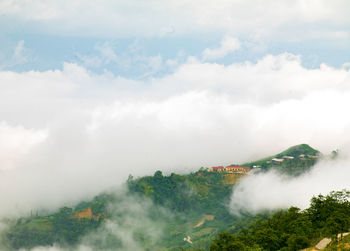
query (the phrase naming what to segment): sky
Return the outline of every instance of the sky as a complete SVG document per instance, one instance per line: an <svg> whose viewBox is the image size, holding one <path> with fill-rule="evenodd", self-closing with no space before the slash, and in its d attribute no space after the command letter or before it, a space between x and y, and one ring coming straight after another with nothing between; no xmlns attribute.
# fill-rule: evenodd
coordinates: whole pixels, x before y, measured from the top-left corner
<svg viewBox="0 0 350 251"><path fill-rule="evenodd" d="M349 1L301 0L261 1L257 0L213 1L152 0L148 1L82 0L71 1L41 0L32 1L0 0L0 199L7 201L0 209L0 215L29 210L46 204L55 207L91 196L125 181L129 174L140 176L153 173L159 169L166 173L192 171L202 167L240 163L276 153L296 144L307 143L325 153L342 148L345 155L350 136L350 118L347 114L350 106L350 21L348 13L350 5Z"/></svg>
<svg viewBox="0 0 350 251"><path fill-rule="evenodd" d="M153 75L164 75L172 71L175 61L180 63L190 56L194 56L206 61L227 64L234 62L255 61L267 54L279 54L287 52L302 56L304 65L311 68L317 68L321 63L340 68L343 63L349 60L349 50L350 38L349 29L350 23L347 13L350 4L345 0L328 1L324 0L273 1L269 0L265 1L253 0L243 1L222 0L217 3L208 0L202 1L166 1L152 0L145 3L141 1L124 1L102 0L98 4L94 1L53 1L43 0L29 1L1 0L0 5L0 45L2 49L0 56L0 69L18 71L63 69L63 61L80 64L94 72L102 72L108 70L116 74L136 78L144 78Z"/></svg>

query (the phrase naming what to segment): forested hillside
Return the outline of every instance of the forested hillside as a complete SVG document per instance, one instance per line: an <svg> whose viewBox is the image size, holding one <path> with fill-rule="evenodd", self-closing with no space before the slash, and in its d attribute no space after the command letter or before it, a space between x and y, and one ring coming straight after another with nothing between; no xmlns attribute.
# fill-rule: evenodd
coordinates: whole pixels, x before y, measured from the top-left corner
<svg viewBox="0 0 350 251"><path fill-rule="evenodd" d="M324 224L330 224L321 211L322 219L312 219L318 214L312 213L316 206L334 199L337 205L339 199L344 199L345 194L334 194L329 197L318 197L313 200L313 205L308 211L302 212L295 208L279 212L267 219L269 212L258 216L254 216L244 212L239 216L231 215L229 207L230 197L237 181L250 173L239 173L213 172L204 167L199 170L186 175L175 174L165 175L160 171L156 171L154 175L137 178L130 176L123 191L117 190L100 194L90 201L84 201L73 207L63 207L56 213L47 215L35 214L14 220L5 220L9 227L2 237L3 246L10 250L40 246L56 245L73 248L83 242L96 249L111 249L115 246L124 246L122 236L110 234L106 229L112 225L128 230L133 239L141 246L148 250L180 250L178 248L208 250L209 246L221 248L223 243L253 247L258 246L265 249L277 250L282 247L293 245L298 246L306 246L310 244L307 238L317 239L325 229ZM319 152L306 145L300 145L291 148L277 155L253 162L244 164L254 170L259 171L274 169L294 175L299 174L309 169L318 160ZM100 232L104 233L103 238L85 238ZM273 162L272 158L282 158L288 156L293 158L285 158L281 163ZM218 233L226 231L230 233L220 234L218 239L212 244ZM152 231L159 231L157 238L151 236ZM297 232L300 230L299 223L303 223L302 232ZM136 221L144 221L148 224L140 224ZM250 229L246 227L255 222ZM295 230L288 225L295 225Z"/></svg>
<svg viewBox="0 0 350 251"><path fill-rule="evenodd" d="M145 209L146 217L154 222L163 222L164 237L156 243L150 243L147 239L147 228L137 229L135 233L142 246L155 246L162 248L190 247L194 245L203 248L207 247L218 232L223 231L231 227L233 222L242 220L229 214L228 206L233 184L225 184L226 174L211 173L201 170L187 175L172 174L165 177L159 170L152 176L148 176L137 179L129 178L128 183L128 192L122 196L118 192L96 196L92 201L79 203L75 208L64 207L54 214L46 216L33 216L21 218L14 222L4 238L8 247L18 249L24 247L28 248L49 245L56 243L67 247L79 244L83 236L94 231L106 222L115 220L120 223L128 213L122 212L115 213L113 208L126 202L128 196L141 201L147 198L153 202ZM192 237L192 245L183 239L188 235ZM119 242L118 238L111 237L109 242L115 244Z"/></svg>
<svg viewBox="0 0 350 251"><path fill-rule="evenodd" d="M324 237L328 237L332 239L335 247L337 246L337 235L349 231L350 227L350 191L339 191L333 192L326 196L320 195L312 198L310 207L302 211L296 207L292 207L286 210L276 212L266 219L262 217L255 221L254 223L235 234L228 232L220 233L211 245L209 249L213 251L244 250L283 250L290 251L299 250L315 245L318 241Z"/></svg>

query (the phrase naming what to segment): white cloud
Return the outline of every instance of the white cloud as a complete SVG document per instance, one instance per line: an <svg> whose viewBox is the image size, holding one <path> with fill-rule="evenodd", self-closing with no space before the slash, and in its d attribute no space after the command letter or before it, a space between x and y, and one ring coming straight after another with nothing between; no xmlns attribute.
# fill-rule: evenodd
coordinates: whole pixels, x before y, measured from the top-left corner
<svg viewBox="0 0 350 251"><path fill-rule="evenodd" d="M337 191L345 189L350 189L350 186L348 181L350 176L349 159L343 159L339 161L323 161L316 165L310 172L305 174L300 177L291 178L274 172L256 174L242 180L238 185L234 191L231 200L231 208L234 213L239 213L242 209L254 213L260 212L262 210L269 210L287 208L291 206L295 206L304 209L309 207L311 198L319 194L325 195L332 191ZM349 154L348 150L345 154Z"/></svg>
<svg viewBox="0 0 350 251"><path fill-rule="evenodd" d="M117 63L119 60L118 56L116 55L114 46L107 42L103 43L105 44L100 45L96 45L96 47L95 47L98 52L100 52L100 58L102 58L107 62L105 63L113 62Z"/></svg>
<svg viewBox="0 0 350 251"><path fill-rule="evenodd" d="M138 45L133 45L128 48L128 50L118 53L116 49L117 46L113 43L109 42L104 43L95 45L95 49L96 53L84 55L77 54L78 62L82 64L85 67L91 69L111 67L115 69L120 73L125 73L132 72L140 74L139 78L143 78L151 76L159 72L169 64L163 64L163 60L162 56L158 55L154 56L146 56L142 50Z"/></svg>
<svg viewBox="0 0 350 251"><path fill-rule="evenodd" d="M144 74L143 75L142 77L144 77L152 75L160 71L164 65L163 64L163 60L161 56L159 55L155 56L152 56L141 59L140 62L142 62L142 65L146 70L150 70ZM143 63L143 60L144 61L146 62Z"/></svg>
<svg viewBox="0 0 350 251"><path fill-rule="evenodd" d="M166 65L169 67L176 67L178 64L179 63L177 59L170 59L166 60Z"/></svg>
<svg viewBox="0 0 350 251"><path fill-rule="evenodd" d="M24 40L20 40L16 45L13 51L12 57L7 60L3 60L2 64L0 64L0 69L3 68L11 67L24 64L29 62L31 58L31 55L30 50L25 47L25 43Z"/></svg>
<svg viewBox="0 0 350 251"><path fill-rule="evenodd" d="M124 69L130 67L130 62L132 61L128 58L126 58L116 54L116 45L113 43L109 42L105 42L102 44L96 44L94 48L96 52L96 53L84 55L77 54L76 56L78 57L79 61L83 66L91 68L98 68L102 66L105 66L109 64L114 64L118 67Z"/></svg>
<svg viewBox="0 0 350 251"><path fill-rule="evenodd" d="M14 64L22 64L27 62L28 60L28 56L26 52L26 50L24 46L24 42L22 39L21 42L20 40L15 48L13 56L13 60Z"/></svg>
<svg viewBox="0 0 350 251"><path fill-rule="evenodd" d="M345 69L350 69L350 62L347 62L343 64L342 67Z"/></svg>
<svg viewBox="0 0 350 251"><path fill-rule="evenodd" d="M204 59L208 59L210 60L214 59L218 59L222 58L235 51L240 49L240 42L237 38L231 37L226 37L221 41L221 45L219 48L211 49L207 48L203 51L202 55Z"/></svg>
<svg viewBox="0 0 350 251"><path fill-rule="evenodd" d="M80 239L78 244L74 246L74 250L81 251L106 250L110 250L113 242L119 244L113 246L113 250L134 251L145 251L144 240L137 238L141 234L147 241L147 245L155 247L155 249L160 249L157 244L164 234L163 230L166 226L165 219L173 221L174 216L168 209L153 204L149 198L135 196L131 196L126 191L125 186L121 189L113 190L114 193L118 195L117 201L111 202L106 206L109 213L108 221L102 223L100 227L88 233ZM54 244L53 246L46 246L36 247L29 250L32 251L68 251L72 249L66 248ZM152 217L157 211L157 218ZM21 249L21 251L29 251L28 249Z"/></svg>
<svg viewBox="0 0 350 251"><path fill-rule="evenodd" d="M0 215L25 211L44 205L54 207L79 200L83 197L94 195L104 189L122 183L130 173L137 176L152 173L158 169L165 171L187 171L210 165L238 163L275 153L294 144L307 143L325 152L340 148L349 141L350 119L345 115L350 104L349 71L323 65L316 69L308 69L302 66L300 57L288 53L275 56L269 55L254 63L233 64L228 66L200 62L193 57L184 64L179 65L175 72L166 76L142 81L135 81L113 76L108 72L96 75L77 65L65 63L63 70L18 73L12 72L0 72L0 115L5 129L13 135L4 143L0 166L11 163L12 169L0 172L0 197L4 202L0 209ZM10 141L20 137L18 147L11 148ZM22 147L25 154L16 154Z"/></svg>
<svg viewBox="0 0 350 251"><path fill-rule="evenodd" d="M175 35L179 36L204 32L250 36L256 35L283 40L295 39L296 31L299 39L309 38L309 35L330 38L331 34L326 34L327 30L338 31L345 30L350 25L350 21L347 11L349 7L349 2L345 0L329 1L325 0L317 1L312 0L294 1L282 0L277 2L270 0L264 1L263 5L259 1L251 0L243 0L237 1L223 0L218 4L208 0L197 1L173 0L162 2L154 0L141 3L137 1L123 1L103 0L98 2L90 0L66 1L28 1L6 0L0 2L0 14L14 18L19 21L28 22L32 25L45 23L36 27L41 32L59 34L117 37L124 36L130 37L139 36L154 36Z"/></svg>
<svg viewBox="0 0 350 251"><path fill-rule="evenodd" d="M13 127L9 126L6 122L0 122L0 161L1 165L0 168L0 172L15 167L16 161L24 155L28 153L34 147L44 141L47 136L47 132L38 130L34 130L26 129L21 126L17 126Z"/></svg>

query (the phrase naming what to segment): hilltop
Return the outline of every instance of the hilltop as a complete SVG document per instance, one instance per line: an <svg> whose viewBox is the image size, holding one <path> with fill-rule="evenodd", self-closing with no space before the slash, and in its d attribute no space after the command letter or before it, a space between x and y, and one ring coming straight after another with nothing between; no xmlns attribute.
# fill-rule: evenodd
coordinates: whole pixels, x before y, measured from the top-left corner
<svg viewBox="0 0 350 251"><path fill-rule="evenodd" d="M284 151L274 156L278 158L285 156L291 156L295 158L299 157L300 155L311 156L319 156L320 154L320 152L307 144L299 144L301 145L296 145L291 147Z"/></svg>
<svg viewBox="0 0 350 251"><path fill-rule="evenodd" d="M296 176L301 174L310 169L317 161L322 155L319 151L306 144L301 144L290 147L286 150L272 156L267 157L251 162L243 163L242 166L260 169L264 171L274 169L283 173L290 175Z"/></svg>
<svg viewBox="0 0 350 251"><path fill-rule="evenodd" d="M127 191L123 192L119 191L101 193L90 201L82 201L74 207L63 207L56 213L48 215L33 215L8 222L10 226L3 239L8 249L30 248L49 245L56 243L62 246L75 246L86 236L104 227L106 222L117 222L127 228L134 226L133 234L140 246L153 250L156 246L160 250L177 250L176 248L198 248L207 249L219 232L228 230L236 232L253 220L254 216L244 213L240 217L231 215L228 206L235 183L251 172L247 170L254 169L265 171L274 168L292 175L296 175L307 170L315 164L320 153L308 145L302 144L290 148L278 154L256 161L239 165L225 167L221 173L211 168L202 168L195 172L184 175L175 174L165 175L160 171L156 171L153 176L147 176L136 178L130 176L126 183ZM149 221L162 228L162 237L156 241L152 241L147 226L134 227L136 223L131 223L129 219L141 214ZM107 239L97 240L88 244L106 250L111 244L123 246L121 237L109 235ZM145 207L142 212L134 212L132 205L127 212L123 208L128 204ZM281 159L285 157L282 162L276 162L272 159ZM240 166L250 167L245 169Z"/></svg>

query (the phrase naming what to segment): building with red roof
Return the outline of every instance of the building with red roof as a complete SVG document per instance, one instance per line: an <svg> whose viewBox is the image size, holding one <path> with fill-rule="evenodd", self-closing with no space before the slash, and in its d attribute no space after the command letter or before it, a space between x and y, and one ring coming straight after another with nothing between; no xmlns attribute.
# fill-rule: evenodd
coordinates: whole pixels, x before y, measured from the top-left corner
<svg viewBox="0 0 350 251"><path fill-rule="evenodd" d="M232 165L228 166L225 167L223 166L218 166L212 167L207 170L209 172L219 172L236 173L247 173L251 170L250 169L249 167L244 167L236 165Z"/></svg>
<svg viewBox="0 0 350 251"><path fill-rule="evenodd" d="M219 172L223 172L224 171L224 167L222 166L215 166L217 167L212 167L208 169L209 172L213 172L214 171Z"/></svg>
<svg viewBox="0 0 350 251"><path fill-rule="evenodd" d="M232 165L225 167L225 172L234 173L245 173L249 172L250 168L248 167L244 167L236 165Z"/></svg>

